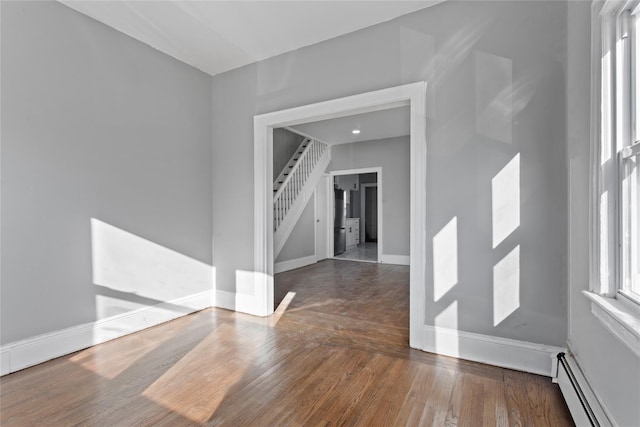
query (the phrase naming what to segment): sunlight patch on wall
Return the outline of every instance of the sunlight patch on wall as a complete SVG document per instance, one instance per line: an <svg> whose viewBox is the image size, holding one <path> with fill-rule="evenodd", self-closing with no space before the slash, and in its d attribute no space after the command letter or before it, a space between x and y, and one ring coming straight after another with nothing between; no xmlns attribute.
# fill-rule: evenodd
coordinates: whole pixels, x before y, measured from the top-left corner
<svg viewBox="0 0 640 427"><path fill-rule="evenodd" d="M513 69L512 60L476 50L475 57L476 132L487 137L506 143L512 143L512 126L513 108L512 103Z"/></svg>
<svg viewBox="0 0 640 427"><path fill-rule="evenodd" d="M520 226L520 154L516 154L512 160L492 179L492 226L493 248L495 248L514 231Z"/></svg>
<svg viewBox="0 0 640 427"><path fill-rule="evenodd" d="M433 272L434 294L434 301L437 301L456 285L458 281L458 242L457 217L453 217L432 239L433 249Z"/></svg>
<svg viewBox="0 0 640 427"><path fill-rule="evenodd" d="M497 325L519 308L520 304L520 246L518 245L500 261L493 267L493 326Z"/></svg>
<svg viewBox="0 0 640 427"><path fill-rule="evenodd" d="M92 218L91 223L93 282L96 287L96 316L98 320L146 307L153 306L213 289L214 281L213 267L150 241L96 219ZM164 307L168 309L183 310L179 307L168 304ZM188 312L188 308L183 309Z"/></svg>
<svg viewBox="0 0 640 427"><path fill-rule="evenodd" d="M457 301L454 301L443 310L434 318L435 334L435 340L436 352L456 357L459 356L459 341L456 333L451 333L458 330L458 305ZM447 331L440 330L437 328L441 328Z"/></svg>

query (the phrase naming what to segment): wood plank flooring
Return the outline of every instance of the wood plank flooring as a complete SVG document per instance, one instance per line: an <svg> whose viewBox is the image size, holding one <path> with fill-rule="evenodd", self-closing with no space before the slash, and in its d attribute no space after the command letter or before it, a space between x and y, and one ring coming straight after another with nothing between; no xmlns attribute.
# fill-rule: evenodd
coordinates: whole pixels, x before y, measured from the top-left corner
<svg viewBox="0 0 640 427"><path fill-rule="evenodd" d="M5 426L56 426L79 425L113 426L148 425L170 426L193 425L250 426L573 426L558 387L547 378L408 349L408 267L329 260L276 276L276 297L283 302L271 318L258 318L219 309L210 309L0 378L0 425Z"/></svg>

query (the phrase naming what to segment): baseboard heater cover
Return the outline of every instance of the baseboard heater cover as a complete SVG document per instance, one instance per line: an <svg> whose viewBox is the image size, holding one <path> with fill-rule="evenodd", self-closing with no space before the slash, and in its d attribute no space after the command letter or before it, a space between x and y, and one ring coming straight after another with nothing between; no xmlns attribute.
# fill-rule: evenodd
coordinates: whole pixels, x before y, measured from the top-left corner
<svg viewBox="0 0 640 427"><path fill-rule="evenodd" d="M600 427L611 426L610 422L599 402L589 386L589 385L572 356L567 357L564 352L557 353L557 376L554 381L558 383L561 389L563 395L573 417L576 425L585 426Z"/></svg>

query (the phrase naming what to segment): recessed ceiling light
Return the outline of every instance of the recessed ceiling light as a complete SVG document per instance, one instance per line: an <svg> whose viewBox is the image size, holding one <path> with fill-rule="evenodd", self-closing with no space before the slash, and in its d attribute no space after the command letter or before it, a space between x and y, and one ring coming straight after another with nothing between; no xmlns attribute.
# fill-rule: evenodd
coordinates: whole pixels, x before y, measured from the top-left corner
<svg viewBox="0 0 640 427"><path fill-rule="evenodd" d="M358 129L354 129L353 131L352 129L352 134L360 134L360 130Z"/></svg>

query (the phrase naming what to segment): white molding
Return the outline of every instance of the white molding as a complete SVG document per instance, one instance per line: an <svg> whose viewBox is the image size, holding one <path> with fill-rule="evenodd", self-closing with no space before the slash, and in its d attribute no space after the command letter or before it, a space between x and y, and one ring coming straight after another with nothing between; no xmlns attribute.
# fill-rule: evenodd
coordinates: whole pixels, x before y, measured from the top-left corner
<svg viewBox="0 0 640 427"><path fill-rule="evenodd" d="M312 256L303 257L276 263L274 267L274 273L276 274L288 271L306 266L314 264L318 261L316 255L310 255Z"/></svg>
<svg viewBox="0 0 640 427"><path fill-rule="evenodd" d="M364 168L347 169L341 170L333 170L328 172L331 176L356 175L370 173L380 173L382 169L381 167L366 167Z"/></svg>
<svg viewBox="0 0 640 427"><path fill-rule="evenodd" d="M379 262L387 264L406 265L410 265L410 256L406 255L383 254Z"/></svg>
<svg viewBox="0 0 640 427"><path fill-rule="evenodd" d="M591 302L591 312L614 336L628 347L636 356L640 357L640 316L637 311L633 310L623 302L619 301L615 298L604 297L591 292L583 291L583 293Z"/></svg>
<svg viewBox="0 0 640 427"><path fill-rule="evenodd" d="M264 317L266 315L262 313L262 298L247 294L236 292L232 292L221 290L216 290L216 307L229 310L255 315Z"/></svg>
<svg viewBox="0 0 640 427"><path fill-rule="evenodd" d="M273 307L265 306L265 301L271 301L273 305L273 276L255 272L243 271L236 271L236 287L235 292L220 290L216 290L216 307L263 317L273 313Z"/></svg>
<svg viewBox="0 0 640 427"><path fill-rule="evenodd" d="M425 262L427 258L427 244L428 238L425 223L427 216L427 152L426 129L426 95L427 83L425 82L413 91L411 102L410 137L410 280L410 346L414 348L424 348L421 326L425 325L425 305L426 293L425 284L428 283Z"/></svg>
<svg viewBox="0 0 640 427"><path fill-rule="evenodd" d="M565 355L565 359L569 365L573 374L588 402L601 427L612 426L610 414L602 403L598 396L591 387L589 381L583 373L579 366L579 362L568 352ZM564 399L569 409L575 425L580 426L586 426L590 424L580 401L564 369L556 359L557 369L557 377L552 380L559 385L559 386Z"/></svg>
<svg viewBox="0 0 640 427"><path fill-rule="evenodd" d="M516 370L552 377L554 376L552 359L560 352L567 352L564 348L533 343L493 336L467 332L434 326L424 325L422 333L423 350L434 353Z"/></svg>
<svg viewBox="0 0 640 427"><path fill-rule="evenodd" d="M292 108L254 116L254 272L256 276L254 294L260 301L260 312L266 315L273 313L273 206L272 171L273 128L291 126L307 122L335 118L410 105L410 256L411 260L410 283L410 346L416 348L422 348L423 328L425 316L425 285L428 281L423 260L427 258L427 234L424 222L426 215L427 152L426 131L426 96L427 82L423 81Z"/></svg>
<svg viewBox="0 0 640 427"><path fill-rule="evenodd" d="M215 294L210 290L173 300L153 306L147 307L88 323L48 333L5 345L0 348L0 376L13 372L120 337L151 327L212 306L215 302ZM174 306L180 306L186 310L176 311Z"/></svg>

